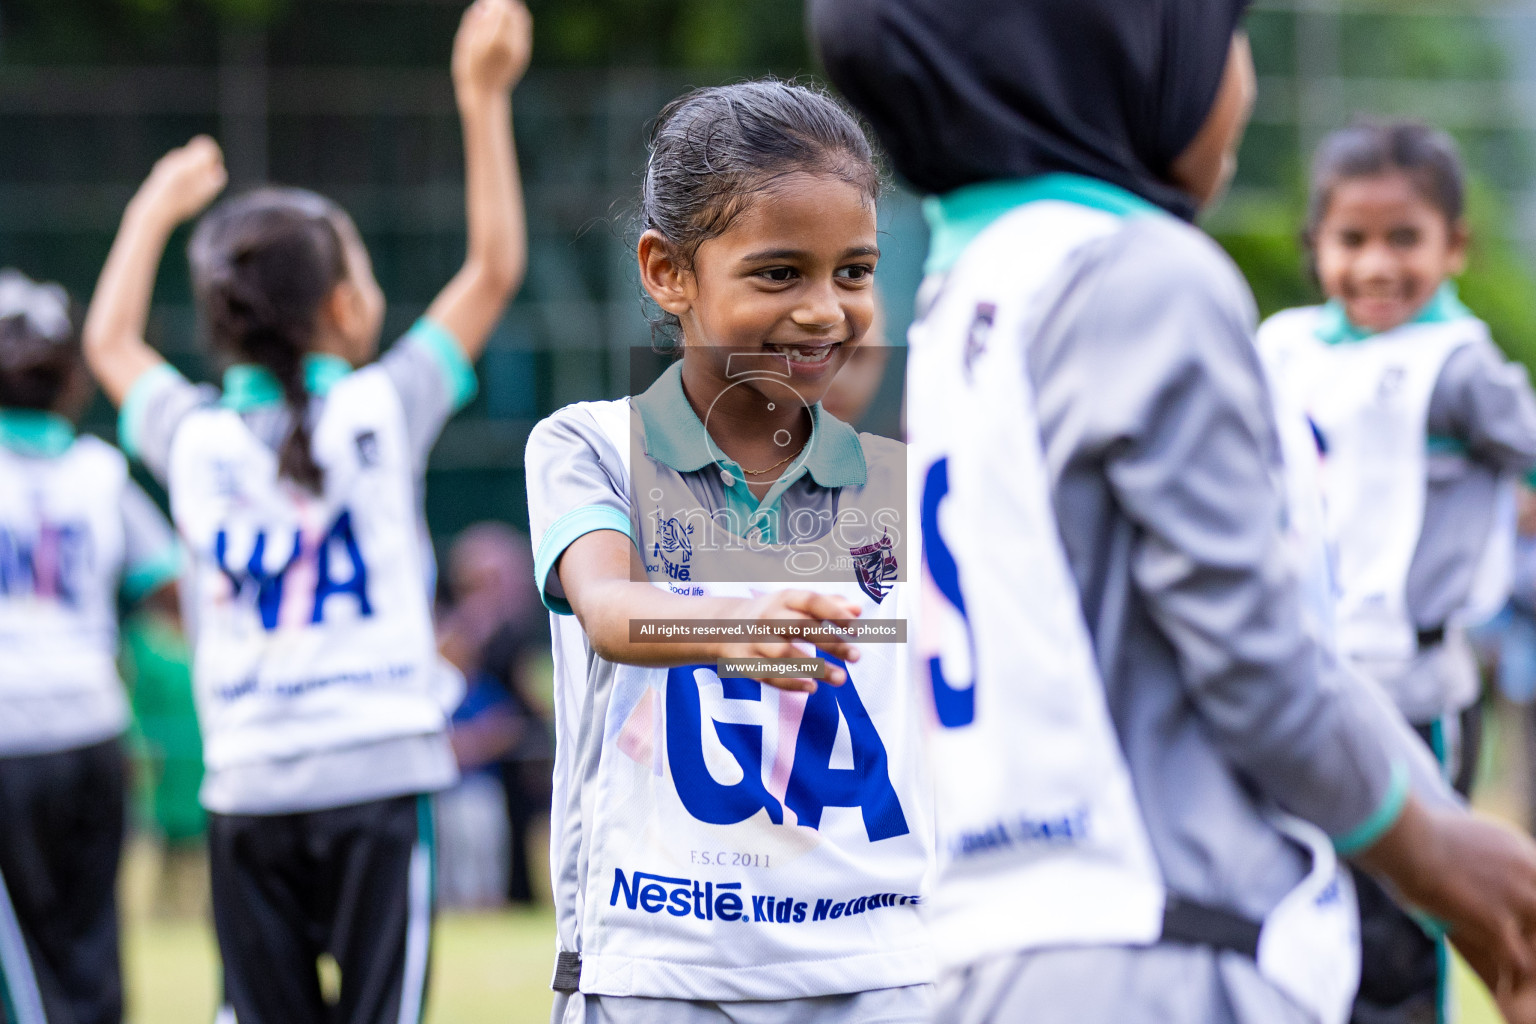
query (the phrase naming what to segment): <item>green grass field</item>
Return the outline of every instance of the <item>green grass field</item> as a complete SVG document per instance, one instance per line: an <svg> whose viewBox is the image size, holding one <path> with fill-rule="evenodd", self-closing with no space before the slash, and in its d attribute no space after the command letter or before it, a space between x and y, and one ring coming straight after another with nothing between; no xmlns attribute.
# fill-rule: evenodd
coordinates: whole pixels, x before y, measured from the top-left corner
<svg viewBox="0 0 1536 1024"><path fill-rule="evenodd" d="M548 985L553 966L554 928L552 912L539 911L442 915L436 930L426 1024L546 1024L552 999ZM129 1005L128 1024L209 1024L213 1018L218 991L217 954L209 925L197 920L130 920L124 937Z"/></svg>
<svg viewBox="0 0 1536 1024"><path fill-rule="evenodd" d="M546 1024L551 1002L548 980L552 970L553 916L547 911L443 915L436 933L426 1024ZM130 924L126 938L130 1012L127 1024L209 1024L217 996L217 957L209 928L202 922L141 920ZM1477 978L1458 962L1456 987L1461 1013L1458 1024L1499 1024L1500 1018Z"/></svg>
<svg viewBox="0 0 1536 1024"><path fill-rule="evenodd" d="M426 1021L430 1024L546 1024L552 999L548 984L553 969L554 923L551 911L442 914L436 931ZM210 1024L218 992L217 956L210 928L196 913L173 920L154 919L147 911L149 878L156 868L156 854L141 842L131 848L124 876L125 952L130 1008L128 1024ZM1523 748L1523 733L1509 708L1488 717L1478 803L1485 811L1512 821L1522 820L1527 782L1525 766L1536 754ZM1459 1013L1455 1024L1500 1024L1501 1019L1480 980L1458 959L1453 986Z"/></svg>

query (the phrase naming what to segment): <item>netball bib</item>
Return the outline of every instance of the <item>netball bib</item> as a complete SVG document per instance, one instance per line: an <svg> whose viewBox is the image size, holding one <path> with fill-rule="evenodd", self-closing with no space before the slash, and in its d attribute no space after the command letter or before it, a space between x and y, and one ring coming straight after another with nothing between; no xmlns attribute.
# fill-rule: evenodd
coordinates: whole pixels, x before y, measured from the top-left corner
<svg viewBox="0 0 1536 1024"><path fill-rule="evenodd" d="M323 495L311 495L278 476L276 454L255 436L234 410L212 407L190 412L180 424L172 444L169 479L173 517L194 559L193 596L200 615L193 672L208 765L212 770L443 730L444 713L434 694L436 660L412 495L412 468L400 402L384 371L370 368L348 375L329 392L314 426L312 452L326 474Z"/></svg>
<svg viewBox="0 0 1536 1024"><path fill-rule="evenodd" d="M1163 940L1168 897L1111 718L1077 588L1057 527L1027 358L1035 332L1058 298L1080 251L1119 232L1123 217L1067 201L1044 200L1023 204L995 219L970 241L945 277L929 281L934 301L911 329L908 406L914 499L920 510L923 560L914 651L920 685L932 696L931 756L936 779L938 869L931 910L935 947L952 967L1011 951L1092 945L1146 946ZM1295 821L1276 822L1312 853L1313 871L1262 923L1255 959L1266 978L1329 1023L1344 1020L1359 971L1353 900L1321 830Z"/></svg>
<svg viewBox="0 0 1536 1024"><path fill-rule="evenodd" d="M58 458L30 458L0 446L0 755L49 752L94 743L122 733L128 722L127 706L115 664L117 649L116 600L125 554L123 497L128 478L125 458L109 445L90 437L80 437Z"/></svg>
<svg viewBox="0 0 1536 1024"><path fill-rule="evenodd" d="M556 844L557 897L568 953L580 953L580 991L598 994L721 1000L794 998L924 983L932 978L931 956L918 909L929 860L931 803L920 764L919 727L903 643L865 643L843 686L821 685L808 696L717 673L715 664L646 668L599 661L572 617L554 615L562 752L556 786L581 821L565 817L557 830L580 840ZM805 573L803 587L855 601L866 620L904 617L906 586L894 581L904 522L903 445L864 435L867 484L841 488L834 522L816 537L767 546L725 530L704 510L679 473L643 454L640 420L625 401L582 405L627 460L635 500L630 521L649 582L659 590L692 597L748 597L785 587L786 570ZM596 751L586 764L570 752L573 743Z"/></svg>

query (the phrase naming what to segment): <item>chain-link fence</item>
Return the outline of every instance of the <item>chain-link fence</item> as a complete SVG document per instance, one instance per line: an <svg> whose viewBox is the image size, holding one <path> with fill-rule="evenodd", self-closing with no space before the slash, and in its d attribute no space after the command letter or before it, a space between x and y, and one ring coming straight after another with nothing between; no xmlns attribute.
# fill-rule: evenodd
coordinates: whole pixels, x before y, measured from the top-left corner
<svg viewBox="0 0 1536 1024"><path fill-rule="evenodd" d="M463 255L462 156L446 62L459 0L303 0L264 27L214 26L149 45L98 48L89 61L72 62L67 52L0 36L0 261L61 282L86 300L125 201L158 154L197 132L211 132L224 144L235 187L269 179L311 187L335 197L355 216L367 239L390 304L385 336L401 333L456 269ZM1258 0L1248 20L1261 77L1260 98L1234 194L1209 222L1249 274L1265 310L1311 298L1294 243L1304 192L1304 156L1325 131L1358 112L1422 117L1456 132L1477 179L1475 213L1483 235L1466 288L1514 352L1536 352L1536 314L1525 255L1536 250L1536 192L1531 155L1536 123L1536 4L1494 5L1444 0ZM481 398L451 425L433 458L429 512L440 537L484 515L523 521L521 451L531 423L560 404L624 390L628 347L649 340L633 269L631 214L649 118L686 86L734 80L752 71L628 67L559 69L537 66L516 93L516 128L530 214L529 278L483 359ZM881 282L893 339L905 332L925 238L913 197L897 190L885 202ZM152 339L189 372L206 377L212 369L199 358L179 235L160 277ZM89 425L111 435L109 411L98 404ZM786 55L784 68L810 68L804 49Z"/></svg>

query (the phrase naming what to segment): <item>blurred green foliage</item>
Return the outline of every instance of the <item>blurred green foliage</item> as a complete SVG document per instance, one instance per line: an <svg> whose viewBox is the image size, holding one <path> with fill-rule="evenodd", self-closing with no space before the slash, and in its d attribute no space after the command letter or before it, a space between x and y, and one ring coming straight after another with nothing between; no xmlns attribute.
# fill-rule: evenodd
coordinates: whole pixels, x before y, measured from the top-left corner
<svg viewBox="0 0 1536 1024"><path fill-rule="evenodd" d="M803 0L528 0L536 24L536 51L540 65L568 67L647 66L706 69L741 68L756 73L795 74L809 64L801 14ZM86 63L132 59L142 63L172 57L196 63L216 59L213 44L220 26L267 27L280 31L301 4L309 16L327 0L7 0L0 11L6 57L30 63ZM347 48L369 48L370 23L375 33L372 49L387 63L391 63L387 16L355 23L343 11L335 10L349 37ZM452 9L453 3L428 1L428 5Z"/></svg>
<svg viewBox="0 0 1536 1024"><path fill-rule="evenodd" d="M543 61L566 66L644 65L705 69L750 68L753 72L791 74L806 67L806 44L802 28L801 0L550 0L530 0L538 34L536 43Z"/></svg>
<svg viewBox="0 0 1536 1024"><path fill-rule="evenodd" d="M385 16L384 6L320 0L6 0L0 11L0 57L32 64L149 63L216 64L224 28L266 27L273 41L273 59L304 63L435 64L444 43L437 32L400 37L401 19ZM802 0L528 0L535 16L537 67L580 69L652 67L697 77L698 84L761 73L800 74L812 68L803 28ZM1278 112L1300 101L1291 82L1305 38L1295 12L1265 4L1247 18L1257 65L1267 91L1245 143L1235 197L1210 225L1250 279L1263 314L1319 299L1297 242L1307 193L1302 138L1314 139L1322 125L1305 132ZM1452 83L1499 81L1511 73L1496 6L1488 0L1342 0L1337 29L1339 72L1347 81L1408 79ZM1536 295L1527 258L1510 231L1514 213L1502 196L1528 184L1533 163L1526 136L1496 111L1479 111L1456 133L1465 150L1472 184L1473 256L1461 288L1468 303L1488 320L1506 350L1536 368ZM1403 113L1384 104L1405 102L1388 90L1355 89L1351 83L1335 116L1341 125L1355 112L1380 115ZM421 1L442 13L444 33L455 15L453 3ZM1296 96L1270 96L1289 88Z"/></svg>

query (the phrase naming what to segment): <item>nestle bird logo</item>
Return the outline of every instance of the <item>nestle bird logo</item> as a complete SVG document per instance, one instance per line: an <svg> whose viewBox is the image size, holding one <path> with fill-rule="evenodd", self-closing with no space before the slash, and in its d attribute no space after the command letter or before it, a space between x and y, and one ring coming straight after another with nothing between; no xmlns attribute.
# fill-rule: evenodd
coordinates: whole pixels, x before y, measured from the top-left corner
<svg viewBox="0 0 1536 1024"><path fill-rule="evenodd" d="M653 547L653 557L669 556L668 561L685 562L690 561L692 550L690 537L694 528L692 523L685 527L674 517L662 520L658 511L658 529Z"/></svg>

